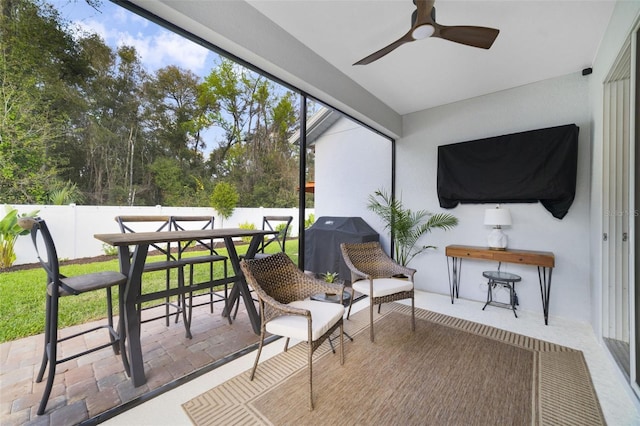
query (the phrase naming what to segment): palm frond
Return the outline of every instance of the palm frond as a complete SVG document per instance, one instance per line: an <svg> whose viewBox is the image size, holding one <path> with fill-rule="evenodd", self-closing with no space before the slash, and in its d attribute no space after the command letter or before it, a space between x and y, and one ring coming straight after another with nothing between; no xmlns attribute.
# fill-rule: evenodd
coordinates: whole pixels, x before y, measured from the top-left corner
<svg viewBox="0 0 640 426"><path fill-rule="evenodd" d="M418 246L418 240L424 235L429 233L434 228L446 230L453 228L459 223L456 217L446 213L433 214L425 210L412 211L411 209L405 209L400 199L392 199L386 191L378 190L369 196L367 208L377 214L385 225L385 229L392 233L394 240L394 258L403 265L407 265L415 256L428 249L436 247L428 245Z"/></svg>

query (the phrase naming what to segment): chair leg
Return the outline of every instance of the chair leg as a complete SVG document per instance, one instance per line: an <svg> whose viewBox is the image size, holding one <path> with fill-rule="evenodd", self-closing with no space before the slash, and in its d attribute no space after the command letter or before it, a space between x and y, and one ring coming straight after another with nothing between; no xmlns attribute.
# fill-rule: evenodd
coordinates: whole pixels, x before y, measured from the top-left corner
<svg viewBox="0 0 640 426"><path fill-rule="evenodd" d="M371 298L370 303L370 341L373 342L374 342L374 337L373 322L373 318L374 302L373 298Z"/></svg>
<svg viewBox="0 0 640 426"><path fill-rule="evenodd" d="M119 336L119 331L118 334L118 339L112 334L111 330L115 330L113 320L113 311L112 294L111 287L106 288L107 298L107 316L109 328L109 332L110 340L112 344L113 353L117 355L120 353Z"/></svg>
<svg viewBox="0 0 640 426"><path fill-rule="evenodd" d="M314 408L313 403L313 393L312 376L313 378L312 360L313 350L311 341L309 341L308 343L307 341L308 347L308 361L309 379L308 377L309 383L309 409L311 412Z"/></svg>
<svg viewBox="0 0 640 426"><path fill-rule="evenodd" d="M290 339L287 337L285 341L284 352L287 352L288 348L288 346Z"/></svg>
<svg viewBox="0 0 640 426"><path fill-rule="evenodd" d="M170 302L171 302L169 295L165 299L165 323L166 327L169 327L170 323L170 310L171 306ZM170 288L170 272L171 272L168 268L166 271L166 282L165 287L168 292ZM178 315L176 315L176 322L177 324Z"/></svg>
<svg viewBox="0 0 640 426"><path fill-rule="evenodd" d="M353 302L355 294L355 290L352 288L351 287L351 292L352 292L351 296L348 310L346 319L348 320L350 316L351 309Z"/></svg>
<svg viewBox="0 0 640 426"><path fill-rule="evenodd" d="M192 335L190 331L191 317L191 305L187 311L186 303L186 299L184 291L184 271L183 267L178 267L178 285L181 290L179 297L179 301L182 301L182 313L185 330L185 334L186 338L191 339ZM190 305L191 303L191 292L190 294Z"/></svg>
<svg viewBox="0 0 640 426"><path fill-rule="evenodd" d="M259 346L252 370L250 377L250 381L253 381L258 364L261 353L264 343L265 332L263 327L260 339Z"/></svg>
<svg viewBox="0 0 640 426"><path fill-rule="evenodd" d="M340 347L341 365L344 365L344 327L343 322L340 326Z"/></svg>
<svg viewBox="0 0 640 426"><path fill-rule="evenodd" d="M49 360L48 353L48 349L51 339L50 325L51 321L51 309L52 298L47 293L46 300L45 328L44 339L45 338L43 355L40 369L35 382L40 383L42 380Z"/></svg>
<svg viewBox="0 0 640 426"><path fill-rule="evenodd" d="M48 358L49 368L46 386L37 412L38 415L42 415L44 412L51 392L55 376L57 361L57 326L58 322L57 318L58 314L58 300L51 297L47 296L49 314L46 321L47 322L46 329L48 329L49 335L49 341L45 347L45 356ZM42 380L40 373L38 382Z"/></svg>
<svg viewBox="0 0 640 426"><path fill-rule="evenodd" d="M228 302L228 283L225 282L224 287L224 299L225 307L227 306ZM227 319L230 326L232 323L232 318L230 310L229 311L227 314ZM225 278L226 276L226 266L225 268Z"/></svg>
<svg viewBox="0 0 640 426"><path fill-rule="evenodd" d="M209 291L209 295L210 303L209 301L210 307L210 313L213 314L214 310L214 288L210 287ZM214 273L213 262L210 262L209 265L210 278L210 282L212 282L214 278Z"/></svg>
<svg viewBox="0 0 640 426"><path fill-rule="evenodd" d="M414 296L411 297L412 305L412 331L415 332L415 300Z"/></svg>

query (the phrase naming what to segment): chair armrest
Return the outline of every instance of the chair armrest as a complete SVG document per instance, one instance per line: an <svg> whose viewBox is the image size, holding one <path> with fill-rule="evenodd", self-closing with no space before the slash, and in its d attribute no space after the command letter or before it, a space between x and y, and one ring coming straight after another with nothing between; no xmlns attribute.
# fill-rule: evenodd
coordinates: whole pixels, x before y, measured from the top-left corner
<svg viewBox="0 0 640 426"><path fill-rule="evenodd" d="M393 273L393 275L396 275L401 274L406 275L411 278L411 281L413 281L413 277L417 270L412 268L401 265L397 263L394 263L392 267Z"/></svg>
<svg viewBox="0 0 640 426"><path fill-rule="evenodd" d="M348 258L344 258L345 262L352 274L352 282L357 281L357 279L369 279L390 277L396 275L407 275L413 283L413 277L417 270L400 264L389 258L390 259L379 260L379 266L376 268L378 273L369 273L359 270ZM383 269L384 274L379 272Z"/></svg>
<svg viewBox="0 0 640 426"><path fill-rule="evenodd" d="M311 314L309 310L294 307L287 304L284 304L265 294L259 296L260 301L263 312L263 320L265 324L271 320L284 315L296 315L310 318Z"/></svg>

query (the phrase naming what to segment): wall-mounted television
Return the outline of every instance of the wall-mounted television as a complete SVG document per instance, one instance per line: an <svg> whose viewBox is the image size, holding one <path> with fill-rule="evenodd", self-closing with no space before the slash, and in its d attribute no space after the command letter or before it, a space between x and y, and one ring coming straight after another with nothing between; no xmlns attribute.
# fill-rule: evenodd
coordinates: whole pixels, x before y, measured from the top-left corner
<svg viewBox="0 0 640 426"><path fill-rule="evenodd" d="M438 146L437 190L440 206L447 209L456 207L460 203L527 203L540 202L555 217L561 219L566 215L575 197L579 127L574 124L566 125Z"/></svg>

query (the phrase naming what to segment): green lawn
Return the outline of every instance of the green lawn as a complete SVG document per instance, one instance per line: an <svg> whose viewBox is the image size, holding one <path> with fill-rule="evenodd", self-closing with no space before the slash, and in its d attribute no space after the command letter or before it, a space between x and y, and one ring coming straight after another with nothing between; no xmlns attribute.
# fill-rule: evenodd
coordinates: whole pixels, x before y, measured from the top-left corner
<svg viewBox="0 0 640 426"><path fill-rule="evenodd" d="M20 271L0 273L0 343L40 333L44 331L45 309L45 289L46 275L42 268ZM75 296L63 297L60 302L59 315L59 328L70 326L106 317L106 299L104 290ZM118 261L115 259L110 261L65 266L61 266L61 273L71 276L109 270L119 270ZM165 271L143 274L143 293L161 290L165 285ZM287 244L287 254L297 263L298 240L289 240ZM199 264L195 269L195 282L203 281L208 275L208 266ZM247 245L240 245L235 247L240 255L246 253ZM222 267L216 264L216 278L222 277ZM118 290L114 289L114 308L117 313L117 304ZM267 252L277 252L277 246L273 244L267 247ZM150 256L148 261L163 260L163 256ZM204 252L188 252L186 256L201 256ZM219 249L218 254L227 255L226 249ZM185 270L185 280L188 280L188 270ZM229 275L233 273L229 264ZM173 271L173 278L177 272Z"/></svg>

